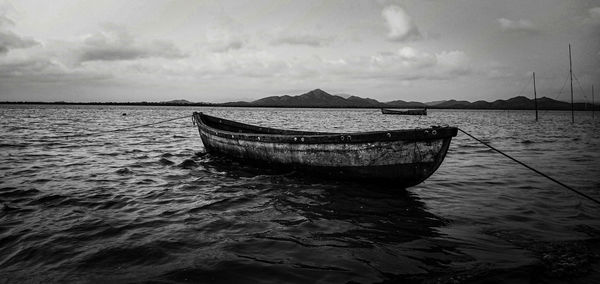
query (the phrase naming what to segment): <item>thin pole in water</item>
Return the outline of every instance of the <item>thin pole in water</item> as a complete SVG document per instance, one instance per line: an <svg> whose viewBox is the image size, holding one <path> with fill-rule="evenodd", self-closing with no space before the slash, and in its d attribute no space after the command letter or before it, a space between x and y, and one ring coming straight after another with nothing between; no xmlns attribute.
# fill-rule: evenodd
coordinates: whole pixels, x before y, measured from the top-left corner
<svg viewBox="0 0 600 284"><path fill-rule="evenodd" d="M538 115L537 98L536 89L535 76L535 72L533 72L533 79L534 95L535 111L536 122L537 120L538 122Z"/></svg>
<svg viewBox="0 0 600 284"><path fill-rule="evenodd" d="M595 104L594 101L594 87L592 84L592 118L594 119Z"/></svg>
<svg viewBox="0 0 600 284"><path fill-rule="evenodd" d="M572 123L574 123L574 115L573 96L573 83L572 69L571 50L571 46L569 43L569 53L570 71L570 81L571 101L572 120Z"/></svg>

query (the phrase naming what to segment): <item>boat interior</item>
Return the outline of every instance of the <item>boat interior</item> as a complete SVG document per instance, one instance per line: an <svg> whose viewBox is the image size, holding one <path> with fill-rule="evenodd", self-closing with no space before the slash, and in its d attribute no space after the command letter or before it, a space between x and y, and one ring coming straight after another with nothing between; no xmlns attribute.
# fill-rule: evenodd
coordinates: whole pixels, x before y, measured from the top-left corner
<svg viewBox="0 0 600 284"><path fill-rule="evenodd" d="M317 132L312 132L291 130L287 130L264 127L257 126L241 123L234 121L224 119L211 116L201 113L196 113L198 119L200 119L202 123L208 126L213 128L231 132L239 133L266 134L277 134L306 135L312 135L327 134L329 133Z"/></svg>

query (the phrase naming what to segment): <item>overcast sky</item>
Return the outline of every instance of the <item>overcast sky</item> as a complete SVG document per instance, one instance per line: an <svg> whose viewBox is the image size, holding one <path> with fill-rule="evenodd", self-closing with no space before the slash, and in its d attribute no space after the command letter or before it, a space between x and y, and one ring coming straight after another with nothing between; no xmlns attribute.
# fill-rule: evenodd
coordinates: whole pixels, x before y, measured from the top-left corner
<svg viewBox="0 0 600 284"><path fill-rule="evenodd" d="M271 95L298 95L318 87L332 94L346 94L373 98L381 101L402 100L423 102L448 99L493 101L521 95L532 96L531 72L535 71L538 95L566 100L570 97L567 79L569 72L568 43L572 45L576 98L591 98L591 84L600 94L600 0L458 0L352 1L332 0L266 1L120 0L60 1L0 0L0 101L163 101L175 99L210 102L252 100Z"/></svg>

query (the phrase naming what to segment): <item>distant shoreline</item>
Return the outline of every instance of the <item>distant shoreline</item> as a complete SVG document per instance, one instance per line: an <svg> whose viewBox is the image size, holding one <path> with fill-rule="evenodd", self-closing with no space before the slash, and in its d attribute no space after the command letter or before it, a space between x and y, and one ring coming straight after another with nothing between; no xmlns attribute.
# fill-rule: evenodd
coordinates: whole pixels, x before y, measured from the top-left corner
<svg viewBox="0 0 600 284"><path fill-rule="evenodd" d="M182 103L160 102L61 102L44 102L22 101L3 101L0 105L95 105L118 106L172 106L191 107L195 106L208 107L245 108L272 108L276 109L287 108L293 108L304 109L309 108L332 109L379 109L383 108L396 109L406 109L411 108L399 107L362 106L320 106L316 105L312 106L283 106L261 105L238 104L232 103ZM474 107L457 107L447 106L443 107L429 106L426 109L450 109L473 110L536 110L533 108L523 107L501 108L486 107L482 108ZM573 103L573 109L579 111L585 111L600 110L599 104L594 105L594 110L591 104L581 103ZM547 108L541 107L537 110L571 110L570 105L567 107L551 107ZM419 107L413 107L413 109L419 109Z"/></svg>

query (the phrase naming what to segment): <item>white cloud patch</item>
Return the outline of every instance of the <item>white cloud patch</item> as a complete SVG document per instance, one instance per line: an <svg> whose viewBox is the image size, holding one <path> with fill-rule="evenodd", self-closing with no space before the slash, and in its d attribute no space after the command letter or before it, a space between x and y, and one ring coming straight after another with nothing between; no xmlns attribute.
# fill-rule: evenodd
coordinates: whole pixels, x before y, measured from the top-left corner
<svg viewBox="0 0 600 284"><path fill-rule="evenodd" d="M529 20L521 19L515 21L508 19L504 18L500 18L496 20L499 24L502 31L507 32L521 33L532 34L539 33L539 29Z"/></svg>
<svg viewBox="0 0 600 284"><path fill-rule="evenodd" d="M331 38L307 34L302 34L298 35L289 35L277 36L272 42L273 45L280 45L284 44L293 45L302 45L315 47L324 46L331 42Z"/></svg>
<svg viewBox="0 0 600 284"><path fill-rule="evenodd" d="M594 26L600 25L600 7L595 7L588 9L588 15L584 18L583 23L592 26L592 28L596 29L598 28Z"/></svg>
<svg viewBox="0 0 600 284"><path fill-rule="evenodd" d="M417 27L414 23L412 19L408 14L402 7L391 5L392 6L385 7L382 11L382 15L386 22L388 30L388 39L395 41L404 41L415 40L421 38L421 35Z"/></svg>
<svg viewBox="0 0 600 284"><path fill-rule="evenodd" d="M156 57L165 58L179 58L187 56L171 43L166 41L156 40L145 42L141 42L137 40L129 33L124 29L115 26L111 26L98 33L85 37L83 44L79 49L80 54L79 59L80 62L94 61L110 61L131 60Z"/></svg>
<svg viewBox="0 0 600 284"><path fill-rule="evenodd" d="M353 78L361 80L377 80L394 82L398 80L406 81L431 80L447 80L456 78L473 73L473 68L467 55L461 51L443 51L439 53L433 53L422 51L412 47L403 47L394 52L384 52L376 55L334 60L324 60L317 70L321 70L325 74L338 76L342 79L347 78Z"/></svg>
<svg viewBox="0 0 600 284"><path fill-rule="evenodd" d="M600 7L592 7L594 8L590 8L588 11L590 15L590 17L598 19L600 19Z"/></svg>
<svg viewBox="0 0 600 284"><path fill-rule="evenodd" d="M433 66L436 64L436 60L435 55L417 50L411 47L403 47L393 53L383 53L369 57L369 70L381 70L385 72L394 70L398 71L409 70L415 70Z"/></svg>

